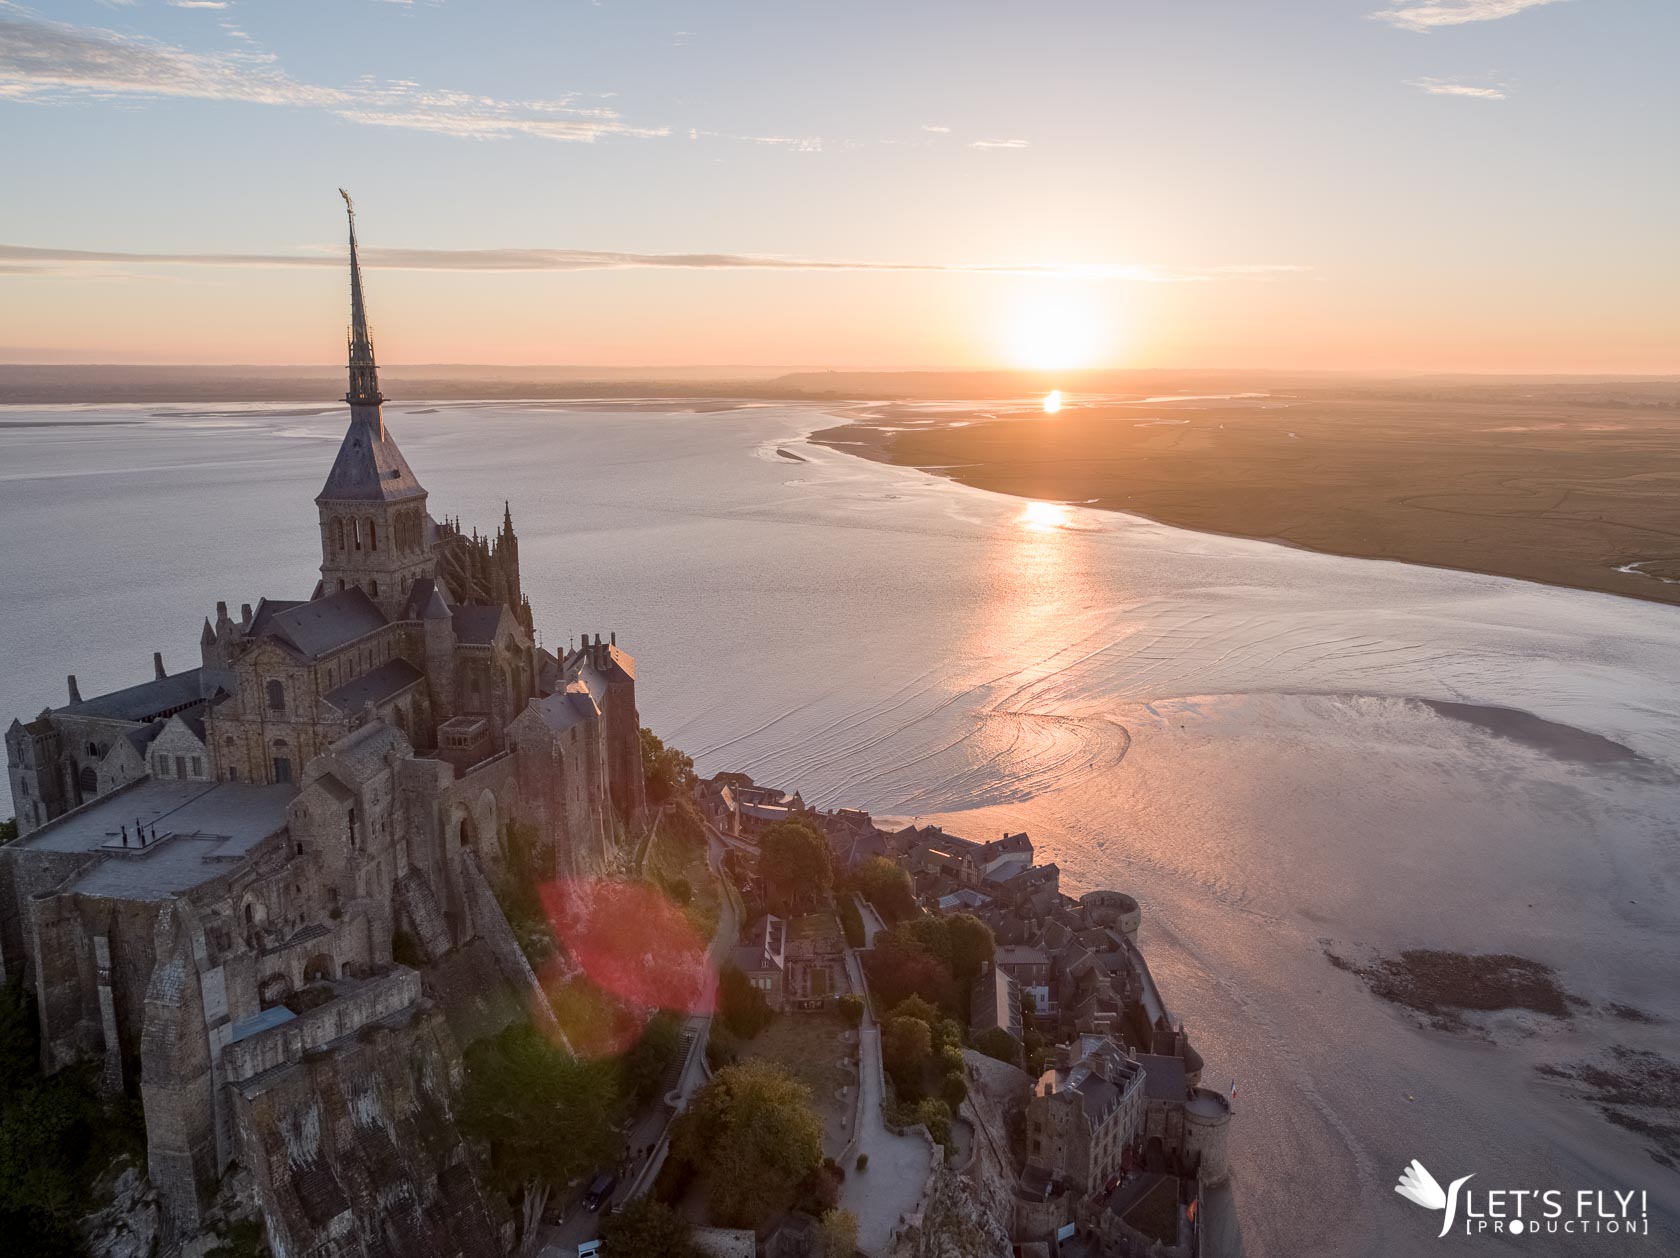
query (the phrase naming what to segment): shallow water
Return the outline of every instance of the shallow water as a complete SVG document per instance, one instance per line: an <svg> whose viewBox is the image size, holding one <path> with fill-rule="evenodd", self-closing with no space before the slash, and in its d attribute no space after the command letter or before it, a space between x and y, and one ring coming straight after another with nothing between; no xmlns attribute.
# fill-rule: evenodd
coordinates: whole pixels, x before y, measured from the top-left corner
<svg viewBox="0 0 1680 1258"><path fill-rule="evenodd" d="M1391 1192L1400 1168L1416 1156L1444 1181L1474 1171L1488 1187L1647 1188L1653 1236L1477 1241L1532 1252L1671 1252L1680 1246L1680 1176L1651 1162L1642 1141L1531 1069L1631 1043L1678 1055L1680 931L1680 609L1448 571L1332 557L1073 508L1043 509L801 442L831 420L814 409L452 405L386 411L438 514L493 528L511 498L528 588L546 644L612 629L637 657L644 719L700 761L802 789L809 800L941 820L971 836L1025 826L1074 891L1113 885L1139 894L1150 963L1208 1062L1206 1083L1238 1086L1230 1207L1216 1229L1248 1254L1415 1253L1434 1240L1432 1217ZM77 672L84 696L149 677L153 649L173 668L195 664L198 627L215 603L308 595L319 539L312 504L343 431L343 409L15 408L0 410L1 713L27 715L63 698L63 674ZM1591 1005L1562 1028L1530 1015L1496 1019L1491 1042L1423 1030L1323 959L1324 947L1390 952L1409 945L1517 953L1549 964ZM1595 1008L1612 1000L1668 1019L1629 1025Z"/></svg>

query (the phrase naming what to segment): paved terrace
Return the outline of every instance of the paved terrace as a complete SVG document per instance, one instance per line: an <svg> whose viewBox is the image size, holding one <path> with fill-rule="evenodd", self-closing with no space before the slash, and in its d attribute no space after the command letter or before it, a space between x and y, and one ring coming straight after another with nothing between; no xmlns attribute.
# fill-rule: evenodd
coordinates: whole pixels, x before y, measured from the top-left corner
<svg viewBox="0 0 1680 1258"><path fill-rule="evenodd" d="M17 841L12 848L22 859L33 853L87 854L102 858L60 890L129 901L166 899L224 874L258 844L286 827L286 809L296 790L291 786L261 786L244 783L144 780L85 805ZM127 829L128 847L123 847L123 827Z"/></svg>

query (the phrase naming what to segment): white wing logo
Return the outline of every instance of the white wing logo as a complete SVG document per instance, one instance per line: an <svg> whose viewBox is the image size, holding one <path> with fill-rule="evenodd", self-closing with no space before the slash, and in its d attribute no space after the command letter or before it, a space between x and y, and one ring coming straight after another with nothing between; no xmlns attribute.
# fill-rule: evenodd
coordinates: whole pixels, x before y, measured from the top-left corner
<svg viewBox="0 0 1680 1258"><path fill-rule="evenodd" d="M1401 1174L1395 1191L1409 1200L1427 1209L1445 1211L1440 1237L1444 1237L1452 1226L1461 1187L1474 1175L1467 1175L1453 1181L1445 1192L1428 1170L1415 1158Z"/></svg>

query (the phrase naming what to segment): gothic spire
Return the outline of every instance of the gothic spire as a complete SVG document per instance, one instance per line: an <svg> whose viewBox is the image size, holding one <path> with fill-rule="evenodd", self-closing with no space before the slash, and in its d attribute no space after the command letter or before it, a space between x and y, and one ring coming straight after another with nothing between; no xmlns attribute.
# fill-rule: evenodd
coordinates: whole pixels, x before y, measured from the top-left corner
<svg viewBox="0 0 1680 1258"><path fill-rule="evenodd" d="M366 407L377 408L383 399L379 391L374 353L367 321L357 249L353 202L346 190L339 188L346 205L349 221L350 270L351 278L351 323L348 334L349 352L348 358L349 386L346 398L353 408L353 418L371 418L357 413L354 408ZM378 423L378 410L372 417Z"/></svg>

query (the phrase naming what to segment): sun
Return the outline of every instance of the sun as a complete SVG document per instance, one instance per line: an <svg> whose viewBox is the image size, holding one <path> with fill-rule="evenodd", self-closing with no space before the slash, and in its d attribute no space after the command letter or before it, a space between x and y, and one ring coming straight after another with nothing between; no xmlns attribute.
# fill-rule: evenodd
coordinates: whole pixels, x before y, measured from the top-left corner
<svg viewBox="0 0 1680 1258"><path fill-rule="evenodd" d="M1045 396L1042 403L1042 408L1045 414L1057 414L1062 410L1064 402L1063 393L1058 389L1052 389Z"/></svg>
<svg viewBox="0 0 1680 1258"><path fill-rule="evenodd" d="M1085 292L1056 290L1031 294L1011 309L1004 321L1002 340L1005 357L1016 367L1038 371L1064 370L1097 366L1109 351L1113 332L1109 318Z"/></svg>

